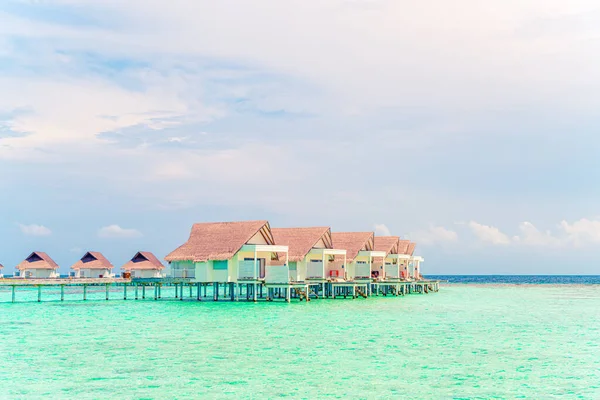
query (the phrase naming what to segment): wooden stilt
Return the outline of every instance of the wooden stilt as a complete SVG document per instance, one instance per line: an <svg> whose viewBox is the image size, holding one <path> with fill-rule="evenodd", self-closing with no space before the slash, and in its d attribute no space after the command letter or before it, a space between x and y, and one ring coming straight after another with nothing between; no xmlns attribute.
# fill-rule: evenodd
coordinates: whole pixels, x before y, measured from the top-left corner
<svg viewBox="0 0 600 400"><path fill-rule="evenodd" d="M38 300L36 301L41 302L41 285L39 285L38 288Z"/></svg>
<svg viewBox="0 0 600 400"><path fill-rule="evenodd" d="M87 285L84 284L83 287L83 300L87 300Z"/></svg>
<svg viewBox="0 0 600 400"><path fill-rule="evenodd" d="M12 303L14 303L16 298L16 288L13 284L12 289Z"/></svg>
<svg viewBox="0 0 600 400"><path fill-rule="evenodd" d="M127 300L127 284L125 284L123 285L124 289L124 293L123 294L124 300Z"/></svg>
<svg viewBox="0 0 600 400"><path fill-rule="evenodd" d="M135 284L135 300L138 300L138 289L139 285L137 284Z"/></svg>
<svg viewBox="0 0 600 400"><path fill-rule="evenodd" d="M105 300L109 300L109 286L107 283L105 286Z"/></svg>
<svg viewBox="0 0 600 400"><path fill-rule="evenodd" d="M199 283L196 284L197 288L197 301L200 301L201 299L201 284Z"/></svg>
<svg viewBox="0 0 600 400"><path fill-rule="evenodd" d="M255 284L257 283L253 284L253 301L256 302L257 300L257 284Z"/></svg>
<svg viewBox="0 0 600 400"><path fill-rule="evenodd" d="M64 285L61 285L61 301L64 301Z"/></svg>
<svg viewBox="0 0 600 400"><path fill-rule="evenodd" d="M154 287L154 299L155 301L158 300L158 284L155 284Z"/></svg>
<svg viewBox="0 0 600 400"><path fill-rule="evenodd" d="M213 299L214 301L218 301L218 297L219 293L218 294L219 286L218 282L214 282L213 285Z"/></svg>
<svg viewBox="0 0 600 400"><path fill-rule="evenodd" d="M144 283L142 286L142 299L145 299L146 286Z"/></svg>
<svg viewBox="0 0 600 400"><path fill-rule="evenodd" d="M175 298L178 298L178 288L177 284L174 284L175 290Z"/></svg>

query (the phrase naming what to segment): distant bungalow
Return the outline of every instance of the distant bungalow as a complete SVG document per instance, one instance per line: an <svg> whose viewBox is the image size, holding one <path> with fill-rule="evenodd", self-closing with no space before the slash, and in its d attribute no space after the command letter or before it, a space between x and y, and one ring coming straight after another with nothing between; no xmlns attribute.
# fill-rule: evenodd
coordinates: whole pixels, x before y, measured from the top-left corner
<svg viewBox="0 0 600 400"><path fill-rule="evenodd" d="M209 283L230 283L241 282L257 284L264 279L272 260L278 260L279 255L287 257L288 247L276 245L268 221L256 221L203 223L194 224L187 242L166 256L165 260L170 263L172 276L176 278L191 278L192 282ZM285 276L289 275L286 267L279 266L275 271L285 271Z"/></svg>
<svg viewBox="0 0 600 400"><path fill-rule="evenodd" d="M339 274L328 275L328 264L333 261L335 256L345 257L347 250L337 249L333 249L333 245L331 231L329 227L311 227L309 228L274 228L271 230L275 241L278 245L283 245L288 246L289 272L291 282L302 282L309 281L315 283L323 283L329 278Z"/></svg>
<svg viewBox="0 0 600 400"><path fill-rule="evenodd" d="M2 264L0 264L0 278L3 278L2 269L4 268Z"/></svg>
<svg viewBox="0 0 600 400"><path fill-rule="evenodd" d="M33 252L22 262L15 268L19 271L19 276L26 278L57 278L60 276L58 271L59 267L45 252Z"/></svg>
<svg viewBox="0 0 600 400"><path fill-rule="evenodd" d="M71 266L75 273L75 278L105 278L114 277L113 269L114 269L113 265L99 252L86 252L81 259Z"/></svg>
<svg viewBox="0 0 600 400"><path fill-rule="evenodd" d="M160 278L164 277L164 271L165 267L153 253L140 251L128 262L120 268L122 271L130 273L132 278Z"/></svg>
<svg viewBox="0 0 600 400"><path fill-rule="evenodd" d="M348 281L365 282L370 282L372 278L371 269L374 257L386 257L385 251L376 251L374 248L374 232L332 232L333 247L346 250L346 260L343 264L339 262L336 256L336 262L331 267L330 271L335 270L339 271L339 275Z"/></svg>
<svg viewBox="0 0 600 400"><path fill-rule="evenodd" d="M382 257L378 257L373 261L372 272L373 277L377 280L382 280L401 279L399 259L399 246L400 238L397 236L375 236L374 245L374 250L384 252L386 256Z"/></svg>

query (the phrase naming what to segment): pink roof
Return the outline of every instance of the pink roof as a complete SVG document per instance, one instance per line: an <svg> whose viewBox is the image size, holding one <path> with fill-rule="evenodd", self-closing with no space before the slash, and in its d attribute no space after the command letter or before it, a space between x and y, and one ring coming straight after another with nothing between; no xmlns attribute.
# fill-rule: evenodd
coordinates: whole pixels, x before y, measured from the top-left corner
<svg viewBox="0 0 600 400"><path fill-rule="evenodd" d="M374 241L374 251L383 251L387 254L398 254L399 237L395 236L375 236Z"/></svg>
<svg viewBox="0 0 600 400"><path fill-rule="evenodd" d="M410 242L406 251L405 254L412 256L414 254L415 246L416 248L416 243L412 242Z"/></svg>
<svg viewBox="0 0 600 400"><path fill-rule="evenodd" d="M115 267L99 252L87 252L81 259L71 266L71 269L77 270L80 269L99 269L104 270L106 269L111 270Z"/></svg>
<svg viewBox="0 0 600 400"><path fill-rule="evenodd" d="M164 266L154 254L150 252L138 252L131 260L121 267L122 271L141 270L161 270L165 268Z"/></svg>
<svg viewBox="0 0 600 400"><path fill-rule="evenodd" d="M59 268L59 267L46 253L42 252L33 252L22 262L16 267L17 270L36 269L51 269L55 270Z"/></svg>
<svg viewBox="0 0 600 400"><path fill-rule="evenodd" d="M346 258L347 262L352 262L361 250L372 250L373 246L374 232L333 232L332 237L333 247L337 249L345 249L347 252Z"/></svg>
<svg viewBox="0 0 600 400"><path fill-rule="evenodd" d="M398 254L409 254L407 253L410 242L409 240L400 240L399 243L398 250Z"/></svg>
<svg viewBox="0 0 600 400"><path fill-rule="evenodd" d="M310 228L272 228L271 230L275 244L288 246L288 260L292 262L302 261L314 246L322 239L327 248L331 248L332 244L330 227L312 227ZM280 255L280 260L282 259L283 255Z"/></svg>
<svg viewBox="0 0 600 400"><path fill-rule="evenodd" d="M228 222L210 223L198 223L193 225L190 236L187 242L169 254L165 258L166 261L187 261L202 262L210 260L226 260L230 259L254 236L260 232L268 244L274 244L273 238L271 232L270 227L267 221L263 220L261 221Z"/></svg>

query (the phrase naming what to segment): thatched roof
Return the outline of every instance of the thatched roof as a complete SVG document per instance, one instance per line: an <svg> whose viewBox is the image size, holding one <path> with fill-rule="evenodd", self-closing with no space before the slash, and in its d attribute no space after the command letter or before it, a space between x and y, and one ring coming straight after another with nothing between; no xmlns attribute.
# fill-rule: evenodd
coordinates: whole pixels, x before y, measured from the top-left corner
<svg viewBox="0 0 600 400"><path fill-rule="evenodd" d="M388 254L398 254L398 250L399 238L398 236L375 236L374 241L374 251L382 251Z"/></svg>
<svg viewBox="0 0 600 400"><path fill-rule="evenodd" d="M153 253L149 252L138 252L131 260L121 267L122 271L141 270L161 270L165 268L165 267L157 257Z"/></svg>
<svg viewBox="0 0 600 400"><path fill-rule="evenodd" d="M106 269L111 270L115 267L99 252L87 252L81 259L71 266L71 269L77 270L80 269L99 269L103 270Z"/></svg>
<svg viewBox="0 0 600 400"><path fill-rule="evenodd" d="M413 242L409 242L411 243L409 244L407 250L405 254L407 254L411 256L413 256L416 245L417 244Z"/></svg>
<svg viewBox="0 0 600 400"><path fill-rule="evenodd" d="M17 270L36 269L58 269L59 267L46 253L42 252L33 252L22 262L16 267Z"/></svg>
<svg viewBox="0 0 600 400"><path fill-rule="evenodd" d="M165 260L170 262L175 261L185 261L202 262L210 260L227 260L232 258L241 248L245 244L254 236L260 232L267 244L274 244L273 238L267 221L263 220L261 221L227 222L209 223L198 223L193 225L190 236L187 242L166 256Z"/></svg>
<svg viewBox="0 0 600 400"><path fill-rule="evenodd" d="M293 262L302 261L315 245L322 239L327 249L332 247L331 231L329 227L311 227L309 228L272 228L271 231L276 244L281 245L288 246L288 261ZM280 260L284 256L280 254Z"/></svg>
<svg viewBox="0 0 600 400"><path fill-rule="evenodd" d="M398 250L398 254L404 254L404 255L408 254L408 248L411 242L408 240L401 240L399 241Z"/></svg>
<svg viewBox="0 0 600 400"><path fill-rule="evenodd" d="M361 250L373 250L374 232L333 232L332 237L333 247L337 249L344 249L347 251L346 258L347 262L352 262Z"/></svg>

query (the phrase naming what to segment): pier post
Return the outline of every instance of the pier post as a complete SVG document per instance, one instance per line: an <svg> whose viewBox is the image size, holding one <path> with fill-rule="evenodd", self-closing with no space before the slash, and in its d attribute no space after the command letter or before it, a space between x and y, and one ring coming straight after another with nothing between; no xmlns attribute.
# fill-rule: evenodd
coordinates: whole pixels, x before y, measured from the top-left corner
<svg viewBox="0 0 600 400"><path fill-rule="evenodd" d="M61 301L64 301L64 285L61 285Z"/></svg>
<svg viewBox="0 0 600 400"><path fill-rule="evenodd" d="M181 302L183 299L183 294L184 286L182 282L180 285L180 295L179 297Z"/></svg>
<svg viewBox="0 0 600 400"><path fill-rule="evenodd" d="M291 287L288 286L286 289L286 300L289 304L291 300Z"/></svg>
<svg viewBox="0 0 600 400"><path fill-rule="evenodd" d="M189 286L189 296L191 299L193 295L192 291L193 289L191 283Z"/></svg>
<svg viewBox="0 0 600 400"><path fill-rule="evenodd" d="M253 301L256 302L257 300L257 285L255 282L253 285Z"/></svg>
<svg viewBox="0 0 600 400"><path fill-rule="evenodd" d="M162 297L162 283L158 284L158 298L161 299Z"/></svg>
<svg viewBox="0 0 600 400"><path fill-rule="evenodd" d="M139 286L136 282L135 287L135 300L138 300L138 288Z"/></svg>
<svg viewBox="0 0 600 400"><path fill-rule="evenodd" d="M15 297L17 296L15 296L16 288L14 284L12 287L12 303L16 302L15 301Z"/></svg>
<svg viewBox="0 0 600 400"><path fill-rule="evenodd" d="M174 285L175 289L175 298L178 298L178 290L176 282Z"/></svg>
<svg viewBox="0 0 600 400"><path fill-rule="evenodd" d="M218 301L218 294L219 284L216 282L214 282L213 285L213 299L214 301Z"/></svg>
<svg viewBox="0 0 600 400"><path fill-rule="evenodd" d="M41 302L41 285L38 285L38 300L36 301Z"/></svg>
<svg viewBox="0 0 600 400"><path fill-rule="evenodd" d="M235 301L235 284L233 283L229 283L229 285L230 297L231 301Z"/></svg>
<svg viewBox="0 0 600 400"><path fill-rule="evenodd" d="M158 284L155 284L154 287L154 299L155 301L158 300Z"/></svg>
<svg viewBox="0 0 600 400"><path fill-rule="evenodd" d="M83 287L83 300L87 300L87 285L84 284Z"/></svg>
<svg viewBox="0 0 600 400"><path fill-rule="evenodd" d="M127 284L124 284L124 300L127 300Z"/></svg>
<svg viewBox="0 0 600 400"><path fill-rule="evenodd" d="M201 288L200 283L198 283L196 284L197 288L197 301L200 301L201 299Z"/></svg>
<svg viewBox="0 0 600 400"><path fill-rule="evenodd" d="M109 284L106 284L105 287L105 300L109 300Z"/></svg>
<svg viewBox="0 0 600 400"><path fill-rule="evenodd" d="M146 286L144 283L142 286L142 299L145 299Z"/></svg>
<svg viewBox="0 0 600 400"><path fill-rule="evenodd" d="M352 289L352 298L355 299L356 299L356 286L353 286Z"/></svg>

